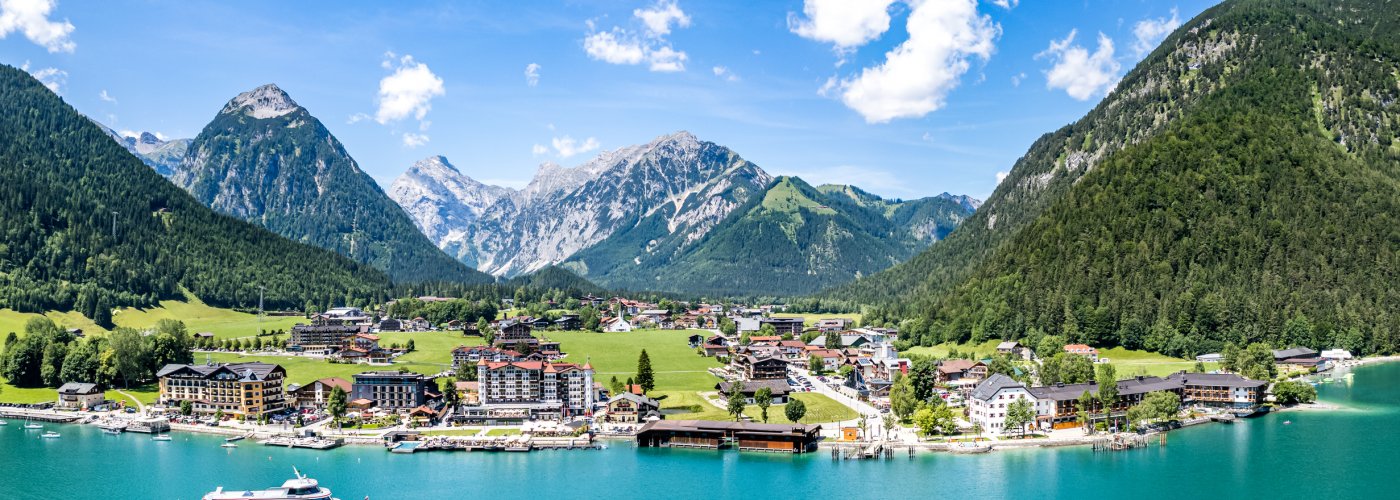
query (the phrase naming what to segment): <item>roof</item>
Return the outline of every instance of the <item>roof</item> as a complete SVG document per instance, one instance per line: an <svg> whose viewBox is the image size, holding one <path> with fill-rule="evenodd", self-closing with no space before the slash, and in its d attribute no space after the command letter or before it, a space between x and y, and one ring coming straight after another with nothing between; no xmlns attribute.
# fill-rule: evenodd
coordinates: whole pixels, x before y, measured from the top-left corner
<svg viewBox="0 0 1400 500"><path fill-rule="evenodd" d="M1083 344L1068 344L1063 347L1064 351L1069 352L1085 352L1098 353L1097 349L1087 345Z"/></svg>
<svg viewBox="0 0 1400 500"><path fill-rule="evenodd" d="M659 407L659 404L656 400L628 392L622 392L611 397L608 402L610 404L615 401L624 400L630 401L638 405L645 405Z"/></svg>
<svg viewBox="0 0 1400 500"><path fill-rule="evenodd" d="M961 359L949 359L940 362L937 367L938 371L947 374L959 373L964 372L980 363L977 361Z"/></svg>
<svg viewBox="0 0 1400 500"><path fill-rule="evenodd" d="M1228 373L1192 373L1178 372L1168 376L1167 379L1180 379L1185 385L1248 388L1262 388L1268 382L1249 379L1236 374Z"/></svg>
<svg viewBox="0 0 1400 500"><path fill-rule="evenodd" d="M1298 357L1314 357L1318 355L1318 352L1312 349L1304 347L1294 347L1289 349L1275 350L1273 352L1275 359L1282 359Z"/></svg>
<svg viewBox="0 0 1400 500"><path fill-rule="evenodd" d="M781 323L785 324L800 323L804 323L804 318L798 317L771 317L767 318L763 318L758 321L761 323Z"/></svg>
<svg viewBox="0 0 1400 500"><path fill-rule="evenodd" d="M768 424L748 422L715 421L701 420L657 420L646 423L637 433L641 434L651 431L682 431L719 433L730 432L753 434L788 435L809 435L820 431L820 425L786 424Z"/></svg>
<svg viewBox="0 0 1400 500"><path fill-rule="evenodd" d="M996 395L1001 389L1022 388L1026 388L1023 384L1002 373L994 373L984 380L975 387L971 394L972 398L987 401Z"/></svg>
<svg viewBox="0 0 1400 500"><path fill-rule="evenodd" d="M997 345L997 350L1005 350L1014 349L1020 347L1020 343L1015 341L1003 341Z"/></svg>
<svg viewBox="0 0 1400 500"><path fill-rule="evenodd" d="M167 364L157 372L157 378L170 376L185 371L203 378L208 378L222 371L226 371L233 374L246 381L256 381L266 379L272 372L283 370L280 365L256 362L247 362L243 363L221 364L213 365L207 364L203 365L193 364Z"/></svg>
<svg viewBox="0 0 1400 500"><path fill-rule="evenodd" d="M64 384L58 389L58 393L63 394L93 394L99 392L97 388L97 384L89 383L68 382Z"/></svg>
<svg viewBox="0 0 1400 500"><path fill-rule="evenodd" d="M337 377L329 377L316 380L313 384L318 382L324 385L334 387L339 387L348 393L351 389L351 383L344 379ZM309 387L311 384L307 384Z"/></svg>

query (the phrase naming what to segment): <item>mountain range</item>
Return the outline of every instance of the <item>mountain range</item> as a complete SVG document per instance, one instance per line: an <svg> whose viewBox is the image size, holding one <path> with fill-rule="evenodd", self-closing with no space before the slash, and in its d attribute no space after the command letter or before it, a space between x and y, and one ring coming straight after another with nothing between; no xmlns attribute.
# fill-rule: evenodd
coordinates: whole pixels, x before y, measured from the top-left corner
<svg viewBox="0 0 1400 500"><path fill-rule="evenodd" d="M1337 2L1285 0L1238 1L1213 6L1175 31L1117 84L1114 90L1082 119L1036 140L984 205L948 238L905 263L826 293L827 297L880 305L868 318L877 322L901 322L909 337L923 344L1058 334L1073 342L1141 348L1181 356L1218 350L1226 343L1269 342L1277 346L1344 347L1360 353L1400 349L1400 295L1395 287L1400 266L1400 140L1400 10L1381 0Z"/></svg>
<svg viewBox="0 0 1400 500"><path fill-rule="evenodd" d="M381 298L391 283L381 272L319 248L298 244L256 226L216 213L165 179L124 148L160 149L160 145L139 140L124 144L107 138L113 134L84 117L27 72L0 64L0 234L0 307L31 312L76 311L110 328L113 307L150 307L162 300L185 299L188 293L219 307L256 307L262 291L268 308L299 308L311 301L321 304L342 301L346 297Z"/></svg>
<svg viewBox="0 0 1400 500"><path fill-rule="evenodd" d="M277 86L268 84L231 98L196 138L191 139L179 165L171 169L170 180L216 211L254 222L288 238L331 250L384 271L396 282L447 281L466 283L489 283L495 279L470 268L443 253L418 231L412 220L363 172L337 139L319 121ZM150 163L156 162L137 142L135 149Z"/></svg>
<svg viewBox="0 0 1400 500"><path fill-rule="evenodd" d="M440 155L417 162L391 185L389 192L426 234L451 254L483 271L507 277L558 265L606 287L695 293L788 295L804 294L884 269L943 237L981 204L975 199L945 195L906 202L885 200L850 186L813 187L796 178L775 178L731 150L683 131L653 139L650 143L605 152L579 166L568 168L550 162L541 166L530 183L520 190L482 184L462 174Z"/></svg>

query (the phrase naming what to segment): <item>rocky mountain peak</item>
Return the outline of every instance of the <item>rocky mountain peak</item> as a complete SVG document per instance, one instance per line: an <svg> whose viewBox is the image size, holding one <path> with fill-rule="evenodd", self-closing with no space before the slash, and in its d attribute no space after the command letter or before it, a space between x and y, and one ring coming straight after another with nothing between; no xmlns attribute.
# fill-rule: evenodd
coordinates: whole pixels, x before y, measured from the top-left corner
<svg viewBox="0 0 1400 500"><path fill-rule="evenodd" d="M287 93L274 84L270 83L240 94L228 102L221 112L227 114L235 113L241 111L249 116L259 119L267 119L288 114L300 108L290 97Z"/></svg>

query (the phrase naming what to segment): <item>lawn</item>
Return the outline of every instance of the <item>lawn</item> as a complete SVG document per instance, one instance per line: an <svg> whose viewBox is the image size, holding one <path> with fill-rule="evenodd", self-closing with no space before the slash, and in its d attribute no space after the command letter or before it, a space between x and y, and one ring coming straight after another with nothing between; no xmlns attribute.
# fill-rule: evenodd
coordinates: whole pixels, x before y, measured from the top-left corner
<svg viewBox="0 0 1400 500"><path fill-rule="evenodd" d="M514 436L521 435L522 433L521 429L513 428L497 428L488 430L486 434L488 436Z"/></svg>
<svg viewBox="0 0 1400 500"><path fill-rule="evenodd" d="M581 364L590 362L595 370L595 380L606 384L615 375L620 381L635 376L638 356L643 349L647 350L656 379L655 391L699 391L712 390L719 379L709 373L707 369L721 366L715 359L698 355L695 349L688 347L687 337L699 333L704 335L709 332L701 330L638 330L633 332L601 333L580 331L560 332L545 332L544 336L561 343L561 350L567 354L566 361Z"/></svg>
<svg viewBox="0 0 1400 500"><path fill-rule="evenodd" d="M996 346L1002 341L994 339L978 344L953 344L949 343L939 344L932 346L917 346L901 352L901 354L931 356L938 358L946 358L952 350L956 350L960 353L974 352L978 358L988 358L996 353Z"/></svg>
<svg viewBox="0 0 1400 500"><path fill-rule="evenodd" d="M176 319L184 322L191 333L210 332L220 339L254 336L259 330L289 330L295 324L309 322L301 316L267 316L260 321L257 315L233 310L212 307L192 298L188 301L162 301L160 307L146 309L126 308L115 311L113 318L116 325L140 329L151 328L159 319ZM46 316L64 328L79 328L88 334L99 334L108 332L80 313L50 311L43 314L18 312L8 309L0 309L0 335L11 331L23 334L25 322L35 317Z"/></svg>
<svg viewBox="0 0 1400 500"><path fill-rule="evenodd" d="M774 313L770 316L779 318L788 317L803 317L805 326L814 326L817 321L823 319L832 319L841 318L853 320L859 327L862 315L859 313Z"/></svg>
<svg viewBox="0 0 1400 500"><path fill-rule="evenodd" d="M29 404L57 401L57 388L19 388L11 385L5 380L0 386L0 402L10 403ZM155 383L124 390L142 403L151 404L158 398L158 387ZM113 401L127 401L129 405L136 403L131 399L114 390L108 389L106 393L106 398Z"/></svg>
<svg viewBox="0 0 1400 500"><path fill-rule="evenodd" d="M56 324L66 328L80 328L86 333L103 333L107 331L100 327L84 316L75 312L64 312L50 311L43 314L33 313L23 313L8 309L0 309L0 336L12 332L23 335L25 325L30 319L43 316L49 318Z"/></svg>
<svg viewBox="0 0 1400 500"><path fill-rule="evenodd" d="M477 436L483 429L479 427L463 427L444 430L440 429L427 430L421 431L424 435L433 436Z"/></svg>
<svg viewBox="0 0 1400 500"><path fill-rule="evenodd" d="M260 330L272 331L277 330L290 331L291 327L299 323L310 323L307 319L301 316L268 316L260 319L257 315L233 310L213 307L204 304L196 299L192 298L188 301L162 301L160 307L148 309L127 308L116 311L113 322L120 326L142 329L152 327L159 319L173 319L183 321L190 333L210 332L218 339L249 337L256 335Z"/></svg>
<svg viewBox="0 0 1400 500"><path fill-rule="evenodd" d="M375 334L380 337L380 346L386 348L392 344L406 345L410 339L414 341L415 351L403 355L396 359L396 363L417 363L450 366L452 361L451 351L461 345L480 345L484 340L480 337L473 337L463 336L459 331L431 331L429 332L382 332Z"/></svg>
<svg viewBox="0 0 1400 500"><path fill-rule="evenodd" d="M331 363L319 358L288 356L243 355L235 353L214 353L209 355L215 363L260 362L279 364L287 370L287 382L303 385L321 378L338 377L350 381L353 374L369 371L403 369L427 375L433 375L447 368L450 364L439 364L415 362L400 363L396 362L393 366L376 366L361 364L345 364ZM205 353L196 353L197 363L204 360Z"/></svg>

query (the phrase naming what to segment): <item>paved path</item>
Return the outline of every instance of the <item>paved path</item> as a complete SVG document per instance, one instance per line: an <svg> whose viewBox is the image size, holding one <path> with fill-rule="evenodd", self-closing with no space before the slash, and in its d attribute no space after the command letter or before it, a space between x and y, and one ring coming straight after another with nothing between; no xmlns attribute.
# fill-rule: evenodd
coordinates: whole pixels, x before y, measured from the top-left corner
<svg viewBox="0 0 1400 500"><path fill-rule="evenodd" d="M875 439L881 438L884 433L884 417L879 410L868 404L834 389L814 377L806 370L794 369L790 371L799 381L804 380L811 384L815 391L832 399L854 410L858 413L868 418L866 429L867 435ZM899 435L897 427L895 437Z"/></svg>
<svg viewBox="0 0 1400 500"><path fill-rule="evenodd" d="M132 401L136 403L138 410L139 414L145 415L145 405L137 398L131 394L126 392L122 390L118 390L114 389L114 391L128 398Z"/></svg>

